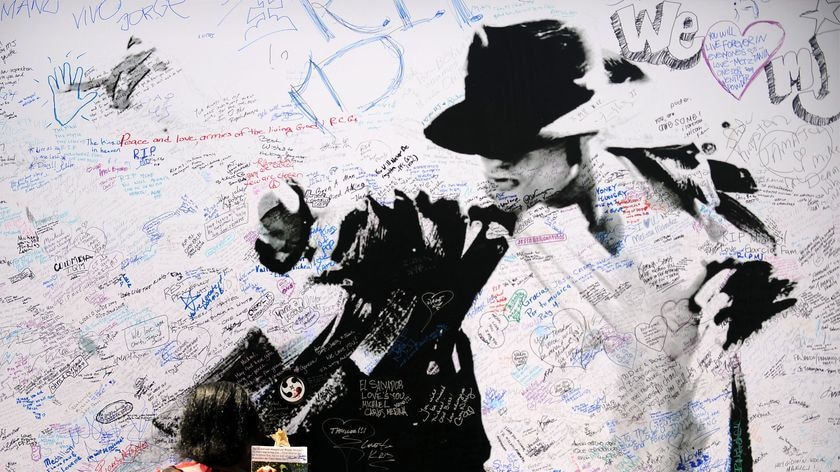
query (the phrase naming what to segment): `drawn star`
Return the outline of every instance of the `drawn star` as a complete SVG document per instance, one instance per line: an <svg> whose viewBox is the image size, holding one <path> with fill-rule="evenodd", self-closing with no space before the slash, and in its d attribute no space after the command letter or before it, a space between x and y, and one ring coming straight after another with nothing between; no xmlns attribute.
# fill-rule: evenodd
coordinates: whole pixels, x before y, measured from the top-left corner
<svg viewBox="0 0 840 472"><path fill-rule="evenodd" d="M290 445L287 434L281 429L279 429L275 432L267 437L273 438L275 442L274 447L289 447Z"/></svg>
<svg viewBox="0 0 840 472"><path fill-rule="evenodd" d="M818 0L815 9L807 11L801 14L800 17L811 19L815 21L815 35L820 33L824 23L827 21L840 27L840 17L837 15L840 14L840 5L834 8L830 5L840 2L840 0ZM840 28L833 28L827 31L833 31Z"/></svg>

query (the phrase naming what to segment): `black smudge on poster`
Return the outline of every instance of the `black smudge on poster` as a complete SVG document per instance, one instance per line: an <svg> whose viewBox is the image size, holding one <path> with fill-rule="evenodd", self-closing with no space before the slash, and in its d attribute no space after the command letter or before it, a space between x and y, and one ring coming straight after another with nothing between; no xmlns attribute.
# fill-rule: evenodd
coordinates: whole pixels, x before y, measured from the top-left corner
<svg viewBox="0 0 840 472"><path fill-rule="evenodd" d="M731 258L721 262L711 262L707 267L706 282L722 270L733 269L733 272L720 290L730 297L731 303L716 314L713 321L718 325L728 320L727 334L722 348L727 349L732 345L743 341L760 329L763 324L778 313L792 306L798 301L794 298L781 298L788 296L796 285L791 280L772 277L772 267L767 261L756 261L738 262ZM692 298L689 306L693 312L699 312L700 308Z"/></svg>
<svg viewBox="0 0 840 472"><path fill-rule="evenodd" d="M761 220L732 197L719 191L720 204L716 207L716 211L734 226L740 230L748 234L759 242L775 247L776 244L775 239L769 232Z"/></svg>

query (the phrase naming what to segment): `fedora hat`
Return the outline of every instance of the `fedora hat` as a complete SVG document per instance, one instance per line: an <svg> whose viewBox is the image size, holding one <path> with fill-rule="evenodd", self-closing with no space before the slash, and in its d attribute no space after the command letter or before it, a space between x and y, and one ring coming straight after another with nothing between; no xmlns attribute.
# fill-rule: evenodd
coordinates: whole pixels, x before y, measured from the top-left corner
<svg viewBox="0 0 840 472"><path fill-rule="evenodd" d="M539 147L543 141L540 135L541 129L591 100L596 92L587 84L599 82L588 79L592 72L601 73L606 84L644 79L644 75L638 67L620 58L601 58L597 68L592 49L587 47L579 31L557 20L543 20L498 27L484 25L475 35L468 52L464 100L443 111L424 130L425 136L437 145L455 152L508 160L523 152Z"/></svg>

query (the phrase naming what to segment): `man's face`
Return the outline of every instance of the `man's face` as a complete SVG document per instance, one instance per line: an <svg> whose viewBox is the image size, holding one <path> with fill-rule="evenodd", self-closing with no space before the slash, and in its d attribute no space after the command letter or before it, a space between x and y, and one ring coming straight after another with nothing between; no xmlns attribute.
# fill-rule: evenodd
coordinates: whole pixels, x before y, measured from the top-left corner
<svg viewBox="0 0 840 472"><path fill-rule="evenodd" d="M307 246L311 222L306 220L300 213L290 213L282 202L278 204L267 212L260 218L259 236L255 244L255 248L260 257L260 262L274 272L283 273L291 269L305 251Z"/></svg>
<svg viewBox="0 0 840 472"><path fill-rule="evenodd" d="M575 139L555 139L546 141L540 147L506 159L482 157L486 178L497 185L497 190L515 194L528 207L557 195L566 188L574 177L572 168L567 157L569 146L577 145Z"/></svg>

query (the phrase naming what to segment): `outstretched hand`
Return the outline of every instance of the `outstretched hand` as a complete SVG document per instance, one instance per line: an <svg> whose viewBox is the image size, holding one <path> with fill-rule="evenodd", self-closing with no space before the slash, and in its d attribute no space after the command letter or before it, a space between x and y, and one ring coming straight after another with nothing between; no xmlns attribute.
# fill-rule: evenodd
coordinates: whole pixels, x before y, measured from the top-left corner
<svg viewBox="0 0 840 472"><path fill-rule="evenodd" d="M48 77L48 82L52 96L53 102L54 116L56 120L61 126L65 126L77 116L97 95L97 91L92 91L82 96L82 92L81 88L84 71L82 67L76 67L74 71L69 63L65 62L60 68L55 68L54 73Z"/></svg>

